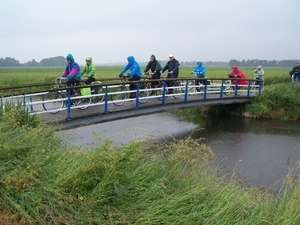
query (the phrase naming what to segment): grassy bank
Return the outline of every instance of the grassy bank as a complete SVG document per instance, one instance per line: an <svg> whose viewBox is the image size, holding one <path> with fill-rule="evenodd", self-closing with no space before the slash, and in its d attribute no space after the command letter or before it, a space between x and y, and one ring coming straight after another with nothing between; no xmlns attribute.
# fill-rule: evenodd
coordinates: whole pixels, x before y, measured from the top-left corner
<svg viewBox="0 0 300 225"><path fill-rule="evenodd" d="M35 117L31 117L23 111L7 105L9 112L0 116L0 161L1 178L0 183L0 223L5 224L194 224L300 224L300 186L299 181L288 175L284 184L279 193L271 193L267 190L258 187L250 188L244 188L242 183L236 181L234 171L230 180L219 177L216 169L212 164L213 154L209 147L190 139L178 140L172 143L153 143L133 142L127 145L113 146L108 142L103 140L101 146L86 152L79 151L76 147L70 147L61 140L52 129L40 123Z"/></svg>

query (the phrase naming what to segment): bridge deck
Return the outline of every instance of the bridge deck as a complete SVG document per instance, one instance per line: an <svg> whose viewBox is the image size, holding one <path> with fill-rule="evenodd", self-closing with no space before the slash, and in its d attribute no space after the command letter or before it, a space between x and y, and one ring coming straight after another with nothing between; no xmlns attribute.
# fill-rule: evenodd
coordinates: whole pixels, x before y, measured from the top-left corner
<svg viewBox="0 0 300 225"><path fill-rule="evenodd" d="M205 99L203 99L203 95L198 94L190 96L188 96L188 101L184 101L184 96L178 99L174 99L172 96L168 96L165 100L165 104L155 96L150 96L147 102L143 104L139 103L137 109L136 99L131 100L127 99L125 103L121 106L116 106L110 101L108 101L108 113L104 113L105 109L104 102L96 104L91 104L87 109L83 110L76 108L70 110L70 119L68 119L67 109L56 114L50 113L45 113L39 115L45 123L57 124L62 129L66 129L79 126L105 122L120 119L168 111L185 108L194 107L213 105L238 104L243 103L249 103L256 94L252 94L248 98L244 92L241 96L235 98L233 94L219 98L219 94L207 94Z"/></svg>

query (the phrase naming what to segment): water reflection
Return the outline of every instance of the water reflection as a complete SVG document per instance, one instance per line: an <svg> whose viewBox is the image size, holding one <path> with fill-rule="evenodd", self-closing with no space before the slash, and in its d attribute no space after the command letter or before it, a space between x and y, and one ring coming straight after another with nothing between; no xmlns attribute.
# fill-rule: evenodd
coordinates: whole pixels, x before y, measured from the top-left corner
<svg viewBox="0 0 300 225"><path fill-rule="evenodd" d="M205 130L201 131L196 131L191 135L195 138L203 137L206 144L210 146L217 155L221 167L225 167L230 170L235 170L239 172L244 179L250 179L250 184L254 184L267 186L283 179L291 165L300 160L300 141L299 137L300 131L300 124L295 122L288 122L272 120L265 120L249 119L233 117L225 117L221 118L208 118L210 122L205 125ZM190 117L187 121L192 122L193 118Z"/></svg>

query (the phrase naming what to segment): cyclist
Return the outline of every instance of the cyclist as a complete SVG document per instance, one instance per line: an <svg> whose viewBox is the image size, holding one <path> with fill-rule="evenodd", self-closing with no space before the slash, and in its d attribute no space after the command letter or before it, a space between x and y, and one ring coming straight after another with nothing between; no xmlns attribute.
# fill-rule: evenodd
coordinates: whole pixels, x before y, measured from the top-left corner
<svg viewBox="0 0 300 225"><path fill-rule="evenodd" d="M144 73L142 74L147 74L150 68L152 74L151 79L160 79L160 74L161 66L159 62L156 59L155 55L151 55L150 58L150 60L144 70ZM157 80L156 82L151 82L151 87L154 88L158 85L158 84ZM155 94L154 90L153 92L152 90L151 95Z"/></svg>
<svg viewBox="0 0 300 225"><path fill-rule="evenodd" d="M66 68L65 69L61 77L67 79L66 85L69 87L72 86L79 85L81 78L80 66L76 63L72 54L68 54L66 58L67 62ZM73 89L70 90L71 95L74 95Z"/></svg>
<svg viewBox="0 0 300 225"><path fill-rule="evenodd" d="M247 79L247 78L242 70L239 69L237 65L234 65L232 68L232 70L229 75L229 77L234 78L240 78ZM248 85L248 81L247 80L232 80L232 84L236 84L236 81L238 82L238 85Z"/></svg>
<svg viewBox="0 0 300 225"><path fill-rule="evenodd" d="M204 78L205 76L206 70L201 61L199 61L198 63L197 61L197 66L195 68L191 73L192 74L196 74L196 77L199 78ZM196 85L203 84L203 81L201 80L195 80L195 83ZM197 87L196 90L199 91L200 91L199 87Z"/></svg>
<svg viewBox="0 0 300 225"><path fill-rule="evenodd" d="M130 73L128 75L128 81L133 81L140 80L142 75L139 64L135 60L134 56L128 56L127 59L128 63L121 71L119 75L119 77L122 77L125 72L129 69L130 69ZM132 82L129 86L130 90L135 90L135 84L133 83ZM135 98L136 96L136 94L134 93L130 93L130 98Z"/></svg>
<svg viewBox="0 0 300 225"><path fill-rule="evenodd" d="M162 73L167 70L168 70L168 73L167 78L177 78L179 74L179 68L180 64L179 63L175 58L173 54L170 54L169 57L169 61L167 63L160 72L161 73ZM167 87L173 87L173 81L166 81ZM170 89L168 92L168 94L173 94L173 89Z"/></svg>
<svg viewBox="0 0 300 225"><path fill-rule="evenodd" d="M296 63L292 70L289 72L292 78L295 83L298 83L300 79L300 70L299 63Z"/></svg>
<svg viewBox="0 0 300 225"><path fill-rule="evenodd" d="M81 72L82 76L86 77L87 78L85 82L86 85L88 85L95 81L96 80L95 77L96 73L95 69L95 65L92 62L92 57L86 57L85 62L86 60L86 65L84 65L83 70Z"/></svg>
<svg viewBox="0 0 300 225"><path fill-rule="evenodd" d="M254 70L254 73L255 79L263 81L263 79L264 71L260 65ZM257 84L257 82L254 83Z"/></svg>

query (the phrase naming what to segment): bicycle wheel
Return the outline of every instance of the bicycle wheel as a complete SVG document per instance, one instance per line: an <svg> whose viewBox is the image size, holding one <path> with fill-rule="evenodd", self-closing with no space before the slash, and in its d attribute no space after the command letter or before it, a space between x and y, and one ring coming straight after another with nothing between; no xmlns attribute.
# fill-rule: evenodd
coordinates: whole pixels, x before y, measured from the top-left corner
<svg viewBox="0 0 300 225"><path fill-rule="evenodd" d="M257 82L253 81L249 81L251 82L250 85L250 93L255 93L257 91L257 87L255 86L256 84L255 83Z"/></svg>
<svg viewBox="0 0 300 225"><path fill-rule="evenodd" d="M64 105L64 101L62 100L63 96L57 91L53 91L55 92L48 92L43 98L44 104L43 102L43 107L45 111L56 110L58 111L52 111L53 114L55 114L59 112L59 109L62 109ZM52 102L47 102L50 101Z"/></svg>
<svg viewBox="0 0 300 225"><path fill-rule="evenodd" d="M203 84L200 84L197 88L196 86L196 91L202 95L204 95L204 91L205 91Z"/></svg>
<svg viewBox="0 0 300 225"><path fill-rule="evenodd" d="M173 87L173 94L174 92L173 96L175 99L179 99L181 97L182 89L183 91L183 86L182 86L180 81L176 81Z"/></svg>
<svg viewBox="0 0 300 225"><path fill-rule="evenodd" d="M146 84L142 84L140 85L139 96L139 103L143 104L147 102L148 100L148 95L149 97L151 92L150 90L151 88L149 83L144 83Z"/></svg>
<svg viewBox="0 0 300 225"><path fill-rule="evenodd" d="M72 100L76 106L82 106L80 107L79 108L79 109L84 110L88 108L92 101L92 98L90 97L86 98L83 98Z"/></svg>
<svg viewBox="0 0 300 225"><path fill-rule="evenodd" d="M156 90L155 89L155 93L157 97L157 99L161 101L163 96L163 85L161 84L159 84L155 87L160 89Z"/></svg>
<svg viewBox="0 0 300 225"><path fill-rule="evenodd" d="M126 102L124 101L126 98L126 88L125 88L122 86L118 87L117 87L112 90L111 99L112 100L114 105L117 106L121 106Z"/></svg>
<svg viewBox="0 0 300 225"><path fill-rule="evenodd" d="M226 96L230 94L231 90L232 90L231 83L230 81L226 81L224 84L223 88L223 92Z"/></svg>
<svg viewBox="0 0 300 225"><path fill-rule="evenodd" d="M196 87L195 86L196 84L194 80L189 80L188 85L188 91L190 94L188 95L191 95L196 92Z"/></svg>
<svg viewBox="0 0 300 225"><path fill-rule="evenodd" d="M102 102L104 100L105 94L105 89L102 87L100 87L99 91L98 89L98 94L102 94L101 95L96 97L98 102Z"/></svg>
<svg viewBox="0 0 300 225"><path fill-rule="evenodd" d="M101 87L96 91L98 92L92 92L92 94L102 94L99 96L92 97L92 102L95 103L100 103L104 100L105 96L105 91L103 87Z"/></svg>
<svg viewBox="0 0 300 225"><path fill-rule="evenodd" d="M102 94L99 96L93 97L92 101L96 103L102 102L104 100L104 96L105 92L102 86L101 87L101 83L100 81L96 81L91 83L94 85L99 84L99 86L92 87L92 94Z"/></svg>

